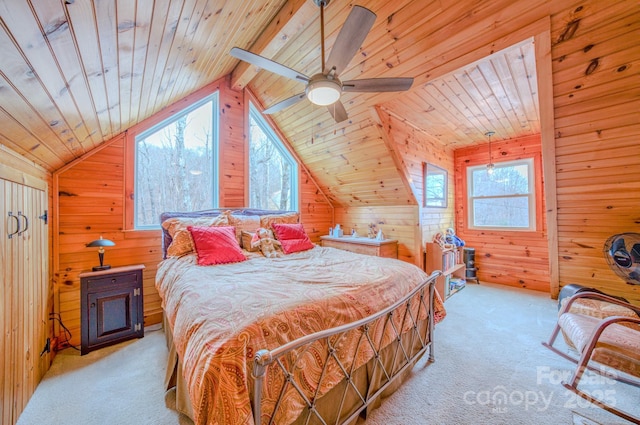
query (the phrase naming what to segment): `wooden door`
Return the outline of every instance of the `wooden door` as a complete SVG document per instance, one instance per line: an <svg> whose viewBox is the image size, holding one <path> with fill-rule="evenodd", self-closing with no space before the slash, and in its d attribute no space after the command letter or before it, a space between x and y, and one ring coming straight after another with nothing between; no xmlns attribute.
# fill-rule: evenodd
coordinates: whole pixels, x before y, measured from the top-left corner
<svg viewBox="0 0 640 425"><path fill-rule="evenodd" d="M1 334L0 339L0 424L13 424L12 414L13 372L12 364L13 360L13 345L11 339L12 333L11 329L12 323L11 311L12 297L12 268L13 264L12 253L12 241L7 236L14 231L16 225L13 218L7 215L14 205L11 196L12 183L0 179L0 275L2 286L0 290L0 330Z"/></svg>
<svg viewBox="0 0 640 425"><path fill-rule="evenodd" d="M49 355L40 356L48 338L49 320L47 308L47 281L48 271L47 226L42 217L46 209L47 199L45 191L4 180L0 180L0 257L2 285L0 292L0 330L2 334L0 341L0 418L2 425L15 423L47 368Z"/></svg>
<svg viewBox="0 0 640 425"><path fill-rule="evenodd" d="M18 332L18 360L20 368L16 370L16 382L21 382L20 386L16 385L16 392L20 393L18 397L21 403L17 406L20 413L29 399L47 368L47 356L41 354L49 334L49 320L47 306L47 277L48 265L47 242L47 226L44 219L46 208L47 199L44 191L25 186L18 185L21 196L21 208L19 217L21 221L21 229L18 244L20 256L17 289L20 322L17 326Z"/></svg>

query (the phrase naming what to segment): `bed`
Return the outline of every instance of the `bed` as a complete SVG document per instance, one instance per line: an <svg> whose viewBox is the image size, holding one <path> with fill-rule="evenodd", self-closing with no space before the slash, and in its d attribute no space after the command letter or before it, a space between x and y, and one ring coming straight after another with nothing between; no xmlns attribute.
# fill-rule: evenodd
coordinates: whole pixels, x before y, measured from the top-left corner
<svg viewBox="0 0 640 425"><path fill-rule="evenodd" d="M416 266L398 260L369 256L313 245L304 232L293 234L308 240L292 242L282 230L300 229L298 213L240 209L162 214L164 258L158 267L156 286L162 299L169 355L166 388L176 394L176 409L190 417L197 424L253 424L354 423L400 385L424 353L433 361L433 326L445 316L444 306L434 289L435 273L429 276ZM244 260L212 265L198 265L204 256L199 231L207 232L214 227L217 233L231 228ZM248 241L258 227L278 229L283 247L305 247L273 258L267 258L252 249Z"/></svg>

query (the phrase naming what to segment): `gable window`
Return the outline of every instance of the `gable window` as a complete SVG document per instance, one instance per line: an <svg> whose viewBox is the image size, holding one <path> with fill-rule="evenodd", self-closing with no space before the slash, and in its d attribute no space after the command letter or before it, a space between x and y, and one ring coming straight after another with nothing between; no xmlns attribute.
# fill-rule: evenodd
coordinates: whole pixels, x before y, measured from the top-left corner
<svg viewBox="0 0 640 425"><path fill-rule="evenodd" d="M217 207L217 126L218 94L214 93L136 136L135 141L135 184L134 225L136 229L157 228L160 223L159 216L164 211L193 211Z"/></svg>
<svg viewBox="0 0 640 425"><path fill-rule="evenodd" d="M296 161L275 133L251 103L249 115L249 207L254 208L272 210L298 210L298 169Z"/></svg>
<svg viewBox="0 0 640 425"><path fill-rule="evenodd" d="M469 216L468 221L470 229L522 230L534 231L536 222L535 211L535 182L533 168L533 158L508 162L496 163L492 174L488 173L486 165L467 167L467 177Z"/></svg>

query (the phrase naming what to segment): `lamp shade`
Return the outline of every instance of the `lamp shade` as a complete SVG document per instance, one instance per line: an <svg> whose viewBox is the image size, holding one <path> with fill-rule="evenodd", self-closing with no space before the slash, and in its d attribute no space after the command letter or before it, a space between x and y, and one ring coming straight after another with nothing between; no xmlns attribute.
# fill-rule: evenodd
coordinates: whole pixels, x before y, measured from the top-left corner
<svg viewBox="0 0 640 425"><path fill-rule="evenodd" d="M111 246L115 246L115 243L112 241L107 239L103 239L101 235L100 239L95 240L85 245L88 247L100 247Z"/></svg>
<svg viewBox="0 0 640 425"><path fill-rule="evenodd" d="M86 247L98 247L99 261L100 265L93 267L93 271L98 271L110 269L110 265L104 265L104 251L105 253L104 247L111 246L115 246L115 243L112 241L107 239L103 239L101 235L100 238L96 240L90 242L86 244Z"/></svg>

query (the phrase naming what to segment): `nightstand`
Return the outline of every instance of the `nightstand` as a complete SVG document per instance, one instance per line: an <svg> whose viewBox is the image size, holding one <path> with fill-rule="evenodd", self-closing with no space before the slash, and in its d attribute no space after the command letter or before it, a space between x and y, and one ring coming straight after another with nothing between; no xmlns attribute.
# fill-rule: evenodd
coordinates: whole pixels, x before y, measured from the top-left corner
<svg viewBox="0 0 640 425"><path fill-rule="evenodd" d="M144 334L143 313L143 291L142 272L145 265L134 265L122 267L116 267L106 270L81 273L79 276L81 280L81 356L91 351L134 338L142 338Z"/></svg>
<svg viewBox="0 0 640 425"><path fill-rule="evenodd" d="M379 240L361 237L342 236L344 237L320 236L322 247L332 247L362 254L382 257L393 258L398 258L398 241L390 239Z"/></svg>

